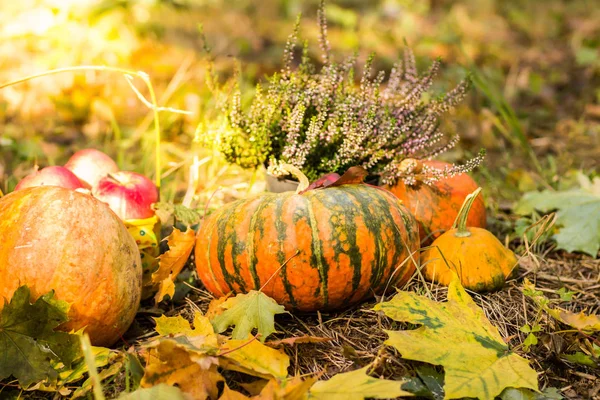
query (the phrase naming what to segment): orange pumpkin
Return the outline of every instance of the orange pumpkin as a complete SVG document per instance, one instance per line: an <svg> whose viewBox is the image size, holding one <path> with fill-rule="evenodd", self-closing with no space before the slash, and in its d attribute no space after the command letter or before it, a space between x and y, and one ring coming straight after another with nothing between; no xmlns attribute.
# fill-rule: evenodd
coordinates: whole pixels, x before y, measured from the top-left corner
<svg viewBox="0 0 600 400"><path fill-rule="evenodd" d="M466 226L467 216L481 189L479 187L475 192L467 197L452 228L437 238L428 249L423 252L421 259L424 274L427 279L448 286L455 272L464 287L474 291L481 292L497 290L502 288L507 278L511 276L517 264L517 259L514 253L508 249L490 232L482 228Z"/></svg>
<svg viewBox="0 0 600 400"><path fill-rule="evenodd" d="M431 184L422 183L417 177L417 182L413 185L408 185L400 180L394 185L385 187L403 201L405 206L409 209L420 223L420 233L422 242L426 238L433 240L451 227L457 216L462 204L467 196L479 187L476 183L468 174L464 173L450 178L441 179ZM484 228L486 224L486 211L483 199L479 197L474 202L467 221L467 226L471 226ZM452 165L441 161L425 160L419 162L427 166L438 169L442 169Z"/></svg>
<svg viewBox="0 0 600 400"><path fill-rule="evenodd" d="M266 193L229 204L206 218L198 232L195 253L198 276L208 290L219 297L231 292L246 292L253 289L261 290L289 309L305 311L328 310L349 306L373 295L403 284L412 276L418 256L419 245L418 224L397 198L386 190L361 184L345 184L305 190L309 185L307 180L301 183L297 192Z"/></svg>
<svg viewBox="0 0 600 400"><path fill-rule="evenodd" d="M0 198L0 310L4 305L2 298L9 300L20 285L28 285L33 301L54 288L56 298L70 303L69 321L60 327L64 331L78 330L84 327L94 345L107 346L116 342L132 323L140 303L142 271L140 256L135 242L120 219L103 203L86 194L59 187L49 186L40 186L17 191Z"/></svg>

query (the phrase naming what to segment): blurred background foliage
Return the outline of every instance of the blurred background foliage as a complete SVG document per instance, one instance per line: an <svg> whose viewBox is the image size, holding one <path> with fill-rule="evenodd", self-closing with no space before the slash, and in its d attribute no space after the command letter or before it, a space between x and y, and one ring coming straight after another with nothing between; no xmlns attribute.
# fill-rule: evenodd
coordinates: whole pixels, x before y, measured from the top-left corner
<svg viewBox="0 0 600 400"><path fill-rule="evenodd" d="M476 84L468 99L444 123L462 136L461 146L445 157L457 162L485 147L488 155L484 165L474 173L486 188L490 206L503 208L525 190L565 184L569 171L580 169L589 174L597 171L600 149L600 9L594 1L476 0L368 0L330 0L326 8L331 46L340 57L358 50L360 62L375 51L377 69L390 69L406 43L414 49L421 70L439 56L446 63L442 74L435 82L434 92L449 89L471 70ZM302 13L301 34L311 42L312 57L318 59L316 12L319 0L21 0L17 2L3 1L0 16L0 83L56 68L80 65L106 65L149 73L161 105L191 111L190 116L162 112L163 201L180 201L188 187L192 162L199 171L198 180L192 180L196 206L209 200L215 205L260 189L260 174L227 165L211 146L201 145L200 137L210 134L219 111L219 96L205 83L211 59L222 82L232 77L238 65L243 93L251 94L254 84L280 68L285 41L298 14ZM66 73L32 80L0 89L0 189L5 193L35 165L62 164L77 148L96 147L115 157L122 168L153 175L154 163L151 111L141 103L122 75L106 72ZM200 30L201 26L212 54L206 55ZM142 82L136 83L142 93L148 94Z"/></svg>

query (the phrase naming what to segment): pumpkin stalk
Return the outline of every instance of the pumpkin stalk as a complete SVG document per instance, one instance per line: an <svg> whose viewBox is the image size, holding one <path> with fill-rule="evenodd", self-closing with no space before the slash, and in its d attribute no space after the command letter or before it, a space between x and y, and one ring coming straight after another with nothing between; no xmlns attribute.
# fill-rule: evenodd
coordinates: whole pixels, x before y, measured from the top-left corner
<svg viewBox="0 0 600 400"><path fill-rule="evenodd" d="M452 229L457 229L455 236L458 237L467 237L472 236L466 225L469 212L471 208L474 201L481 191L481 186L472 193L467 196L460 209L457 217L453 225L452 224Z"/></svg>
<svg viewBox="0 0 600 400"><path fill-rule="evenodd" d="M280 164L279 168L295 177L300 182L296 191L297 194L307 189L310 184L308 178L304 175L300 169L290 164Z"/></svg>

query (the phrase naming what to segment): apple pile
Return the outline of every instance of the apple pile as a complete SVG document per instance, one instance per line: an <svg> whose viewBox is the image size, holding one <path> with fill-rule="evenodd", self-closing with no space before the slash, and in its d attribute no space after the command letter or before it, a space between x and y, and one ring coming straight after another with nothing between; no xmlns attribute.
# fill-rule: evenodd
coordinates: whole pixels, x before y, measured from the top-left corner
<svg viewBox="0 0 600 400"><path fill-rule="evenodd" d="M70 189L89 189L95 198L107 204L122 220L141 219L149 218L155 215L151 205L158 201L158 191L153 182L145 176L135 172L127 171L120 171L116 163L110 156L96 149L84 149L75 153L64 166L52 166L37 170L24 178L17 184L15 191L36 186L58 186Z"/></svg>

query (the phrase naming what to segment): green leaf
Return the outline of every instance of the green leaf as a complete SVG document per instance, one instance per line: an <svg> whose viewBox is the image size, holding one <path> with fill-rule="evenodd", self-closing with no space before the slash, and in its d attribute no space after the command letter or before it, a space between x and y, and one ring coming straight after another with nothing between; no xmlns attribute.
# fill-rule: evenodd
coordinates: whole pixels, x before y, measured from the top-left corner
<svg viewBox="0 0 600 400"><path fill-rule="evenodd" d="M437 400L440 399L440 400L444 398L444 375L431 366L427 365L421 365L416 368L416 371L419 377L423 382L430 392L433 399Z"/></svg>
<svg viewBox="0 0 600 400"><path fill-rule="evenodd" d="M564 354L560 356L567 361L581 365L596 368L600 367L600 362L596 360L591 356L579 351L572 354Z"/></svg>
<svg viewBox="0 0 600 400"><path fill-rule="evenodd" d="M477 397L484 400L492 400L507 387L522 387L537 390L537 374L529 365L527 360L511 352L496 329L487 319L482 311L464 290L456 278L449 285L447 302L439 303L412 292L399 292L391 301L378 304L374 309L383 311L387 316L397 321L423 325L415 330L399 331L386 331L389 337L385 343L396 348L404 358L443 366L445 371L445 398Z"/></svg>
<svg viewBox="0 0 600 400"><path fill-rule="evenodd" d="M133 392L124 394L118 397L118 400L184 400L186 399L181 390L177 387L172 386L165 384L160 384L150 388L139 389Z"/></svg>
<svg viewBox="0 0 600 400"><path fill-rule="evenodd" d="M593 182L584 176L579 176L581 188L562 191L554 191L532 192L526 193L517 205L514 211L522 215L530 214L535 210L546 212L557 210L556 217L556 224L562 228L552 237L557 243L559 249L563 249L569 252L579 251L596 257L600 246L600 178L595 178Z"/></svg>
<svg viewBox="0 0 600 400"><path fill-rule="evenodd" d="M558 389L554 388L548 388L542 393L538 393L529 389L519 388L508 388L503 391L499 397L502 400L541 400L562 399L563 397L558 393Z"/></svg>
<svg viewBox="0 0 600 400"><path fill-rule="evenodd" d="M564 286L557 291L557 294L559 294L561 300L564 301L571 301L573 296L576 293L573 291L568 291Z"/></svg>
<svg viewBox="0 0 600 400"><path fill-rule="evenodd" d="M9 303L5 303L0 315L0 380L12 375L18 380L21 387L26 388L32 384L43 380L56 381L58 377L58 371L53 368L53 363L60 362L70 369L73 361L80 357L79 336L62 332L55 332L54 329L68 320L67 314L70 306L66 302L54 299L54 292L52 291L40 297L31 305L30 300L30 292L28 287L24 286L17 289Z"/></svg>
<svg viewBox="0 0 600 400"><path fill-rule="evenodd" d="M263 342L272 333L275 331L274 324L274 315L286 312L284 307L278 304L271 298L259 291L253 290L246 294L238 294L236 297L228 299L217 307L225 310L220 314L212 318L211 322L216 332L219 333L224 332L230 326L235 325L232 335L232 339L245 340L254 328L258 329L259 339Z"/></svg>
<svg viewBox="0 0 600 400"><path fill-rule="evenodd" d="M535 345L538 343L538 339L537 338L533 333L529 333L529 334L526 338L523 343L524 346L528 349L530 346Z"/></svg>
<svg viewBox="0 0 600 400"><path fill-rule="evenodd" d="M401 387L407 381L396 381L374 378L367 375L368 366L364 368L349 372L337 374L327 381L320 381L315 383L311 388L309 394L309 399L322 400L362 400L366 398L384 399L389 398L395 398L401 396L412 396L412 393L402 390Z"/></svg>

